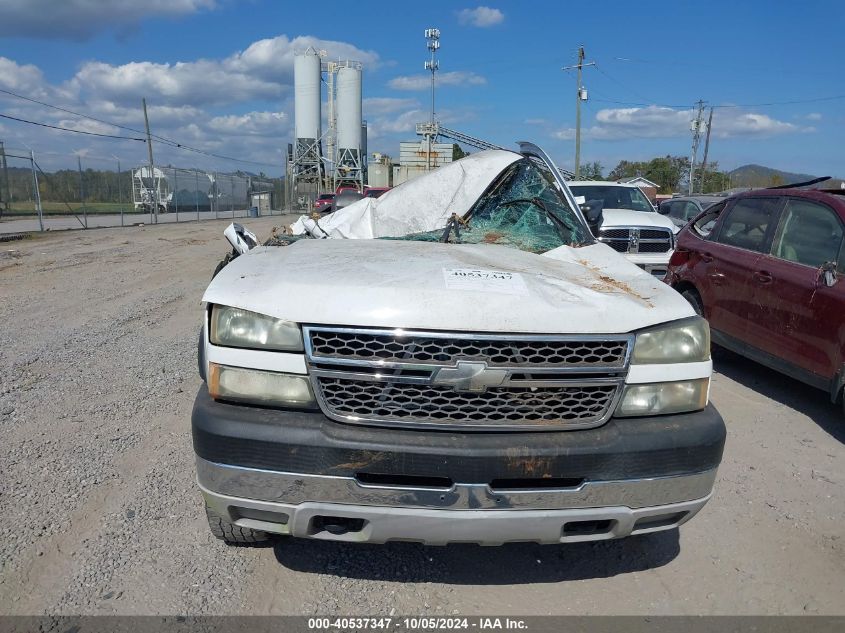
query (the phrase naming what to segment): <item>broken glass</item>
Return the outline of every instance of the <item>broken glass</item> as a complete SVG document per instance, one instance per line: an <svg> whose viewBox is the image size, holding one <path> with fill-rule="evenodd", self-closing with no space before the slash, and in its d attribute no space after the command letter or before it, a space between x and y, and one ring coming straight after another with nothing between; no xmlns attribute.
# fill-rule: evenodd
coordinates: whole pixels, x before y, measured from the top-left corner
<svg viewBox="0 0 845 633"><path fill-rule="evenodd" d="M561 246L578 246L592 241L587 230L577 218L549 174L527 158L514 164L501 175L462 218L453 217L446 228L389 239L457 243L485 243L509 246L534 253L542 253Z"/></svg>

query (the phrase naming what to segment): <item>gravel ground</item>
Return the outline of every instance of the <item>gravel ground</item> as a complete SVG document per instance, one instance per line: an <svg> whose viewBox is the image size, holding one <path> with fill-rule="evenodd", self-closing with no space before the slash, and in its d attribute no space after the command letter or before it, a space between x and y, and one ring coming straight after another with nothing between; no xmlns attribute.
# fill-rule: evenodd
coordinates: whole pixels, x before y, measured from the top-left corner
<svg viewBox="0 0 845 633"><path fill-rule="evenodd" d="M376 547L283 539L267 547L227 548L209 534L194 480L189 417L198 382L195 353L201 294L226 247L222 234L225 222L70 232L4 244L0 252L0 433L0 507L0 612L19 614L203 614L207 613L362 614L845 614L845 419L823 394L728 353L718 360L711 396L728 424L729 438L713 501L682 530L611 542L562 546L512 545L492 549L460 545L434 549L408 543ZM281 221L277 216L244 222L262 236Z"/></svg>

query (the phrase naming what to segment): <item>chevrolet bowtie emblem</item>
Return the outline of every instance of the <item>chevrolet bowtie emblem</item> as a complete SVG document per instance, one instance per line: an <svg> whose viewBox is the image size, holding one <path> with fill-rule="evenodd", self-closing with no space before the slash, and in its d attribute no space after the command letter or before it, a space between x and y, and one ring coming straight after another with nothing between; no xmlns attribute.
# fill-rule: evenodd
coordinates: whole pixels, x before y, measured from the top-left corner
<svg viewBox="0 0 845 633"><path fill-rule="evenodd" d="M500 386L507 377L509 371L502 369L490 369L485 362L469 361L457 361L455 368L447 367L441 368L432 376L431 383L437 385L450 385L457 391L483 392L490 387Z"/></svg>

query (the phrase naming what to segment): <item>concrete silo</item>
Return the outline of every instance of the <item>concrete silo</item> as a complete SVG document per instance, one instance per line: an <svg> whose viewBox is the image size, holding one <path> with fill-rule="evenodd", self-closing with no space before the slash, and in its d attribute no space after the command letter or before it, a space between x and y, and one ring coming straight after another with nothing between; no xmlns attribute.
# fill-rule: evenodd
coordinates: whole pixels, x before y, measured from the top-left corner
<svg viewBox="0 0 845 633"><path fill-rule="evenodd" d="M335 186L354 186L361 191L364 181L364 171L362 128L362 73L360 64L348 62L338 68L336 85L337 95L337 155L334 176Z"/></svg>
<svg viewBox="0 0 845 633"><path fill-rule="evenodd" d="M324 173L322 157L321 135L321 57L317 51L309 47L305 52L294 56L295 120L295 132L296 140L293 155L290 178L295 198L291 200L292 205L301 206L316 198Z"/></svg>

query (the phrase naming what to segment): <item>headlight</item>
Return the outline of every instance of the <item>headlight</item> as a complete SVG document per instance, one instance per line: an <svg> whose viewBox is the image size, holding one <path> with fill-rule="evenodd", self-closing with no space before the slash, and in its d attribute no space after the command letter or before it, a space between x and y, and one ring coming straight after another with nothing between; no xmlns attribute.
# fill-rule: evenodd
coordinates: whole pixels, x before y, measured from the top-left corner
<svg viewBox="0 0 845 633"><path fill-rule="evenodd" d="M212 344L231 347L288 351L303 351L303 344L301 331L297 323L278 319L233 307L214 305L211 314L210 340Z"/></svg>
<svg viewBox="0 0 845 633"><path fill-rule="evenodd" d="M637 334L631 360L632 364L659 364L707 361L710 357L710 333L707 321L700 317L694 317L642 332Z"/></svg>
<svg viewBox="0 0 845 633"><path fill-rule="evenodd" d="M298 408L316 408L315 399L307 376L255 370L227 366L209 362L209 372L208 389L212 398L259 405L280 406Z"/></svg>
<svg viewBox="0 0 845 633"><path fill-rule="evenodd" d="M709 378L699 379L671 382L627 385L615 413L616 417L643 416L678 413L701 410L708 404Z"/></svg>

